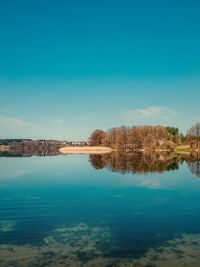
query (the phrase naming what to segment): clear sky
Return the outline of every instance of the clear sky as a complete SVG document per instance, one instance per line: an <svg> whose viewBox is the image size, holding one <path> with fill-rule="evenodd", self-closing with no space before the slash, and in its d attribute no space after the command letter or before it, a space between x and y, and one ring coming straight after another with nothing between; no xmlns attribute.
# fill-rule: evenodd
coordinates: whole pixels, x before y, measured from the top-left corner
<svg viewBox="0 0 200 267"><path fill-rule="evenodd" d="M76 140L86 139L93 130L98 128L106 130L111 127L125 125L157 124L177 126L183 131L190 127L192 123L200 118L200 0L194 0L91 0L8 0L0 0L0 138L47 138Z"/></svg>

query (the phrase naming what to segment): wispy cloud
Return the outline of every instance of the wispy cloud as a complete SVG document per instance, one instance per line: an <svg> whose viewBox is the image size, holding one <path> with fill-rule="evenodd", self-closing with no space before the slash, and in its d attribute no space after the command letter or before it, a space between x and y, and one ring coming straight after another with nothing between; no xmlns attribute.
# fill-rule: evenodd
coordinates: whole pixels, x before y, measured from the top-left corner
<svg viewBox="0 0 200 267"><path fill-rule="evenodd" d="M153 106L143 109L137 109L134 111L134 115L142 117L153 117L159 115L163 113L163 109L164 109L163 107Z"/></svg>
<svg viewBox="0 0 200 267"><path fill-rule="evenodd" d="M64 124L66 122L64 120L60 119L50 119L51 122L60 124Z"/></svg>
<svg viewBox="0 0 200 267"><path fill-rule="evenodd" d="M0 124L3 125L10 126L23 127L26 125L26 122L21 119L16 117L12 117L0 115Z"/></svg>
<svg viewBox="0 0 200 267"><path fill-rule="evenodd" d="M129 111L129 115L133 117L131 118L151 118L161 116L173 116L177 113L171 109L167 108L169 107L157 106L151 106L149 107L143 108L139 108L132 111Z"/></svg>
<svg viewBox="0 0 200 267"><path fill-rule="evenodd" d="M137 184L137 186L142 187L144 187L154 189L158 189L162 187L160 182L159 180L151 179L145 179L143 180Z"/></svg>
<svg viewBox="0 0 200 267"><path fill-rule="evenodd" d="M0 130L0 134L2 138L26 138L34 135L32 133L39 132L40 128L40 125L33 122L24 120L21 118L13 116L9 116L1 114L0 115L0 123L1 127Z"/></svg>
<svg viewBox="0 0 200 267"><path fill-rule="evenodd" d="M32 126L38 126L37 124L27 121L24 120L20 118L16 117L12 117L0 115L0 122L1 126L5 126L20 127L27 127L31 125Z"/></svg>

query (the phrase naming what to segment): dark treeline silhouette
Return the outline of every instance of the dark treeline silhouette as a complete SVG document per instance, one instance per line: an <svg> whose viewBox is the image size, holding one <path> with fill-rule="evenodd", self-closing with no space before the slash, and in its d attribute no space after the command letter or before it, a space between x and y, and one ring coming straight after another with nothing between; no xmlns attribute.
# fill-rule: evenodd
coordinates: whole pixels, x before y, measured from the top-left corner
<svg viewBox="0 0 200 267"><path fill-rule="evenodd" d="M1 152L0 156L15 157L21 157L40 156L53 156L58 155L60 154L59 149L62 145L60 141L52 140L39 140L35 141L28 139L30 140L23 140L19 142L12 141L12 143L9 143L9 146L7 150Z"/></svg>
<svg viewBox="0 0 200 267"><path fill-rule="evenodd" d="M96 169L101 169L106 168L113 172L118 172L122 174L130 173L135 174L163 173L163 172L172 170L176 170L179 168L179 164L186 162L188 166L194 169L193 173L197 176L200 176L198 167L199 167L198 159L196 154L189 156L182 156L172 153L126 153L114 152L110 154L94 155L90 155L89 160L92 166Z"/></svg>
<svg viewBox="0 0 200 267"><path fill-rule="evenodd" d="M13 143L20 143L24 140L31 141L31 139L0 139L0 145L9 145Z"/></svg>
<svg viewBox="0 0 200 267"><path fill-rule="evenodd" d="M181 141L181 135L179 135L179 129L174 127L152 126L137 126L129 127L121 126L123 127L109 129L107 132L101 130L97 130L92 133L89 139L91 146L108 146L117 149L128 149L132 150L147 149L151 149L151 150L159 148L165 150L173 150Z"/></svg>

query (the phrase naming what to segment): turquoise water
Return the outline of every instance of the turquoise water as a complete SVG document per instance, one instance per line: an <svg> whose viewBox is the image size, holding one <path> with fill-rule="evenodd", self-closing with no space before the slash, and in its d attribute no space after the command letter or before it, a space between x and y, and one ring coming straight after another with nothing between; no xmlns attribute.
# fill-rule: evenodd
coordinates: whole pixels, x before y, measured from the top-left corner
<svg viewBox="0 0 200 267"><path fill-rule="evenodd" d="M91 262L96 266L122 266L127 262L141 261L141 266L146 266L141 258L146 258L148 262L153 262L151 266L157 266L158 256L150 259L148 253L150 249L158 250L162 248L162 255L164 255L166 242L172 241L179 237L187 246L188 238L194 238L194 251L200 244L199 239L200 227L200 179L193 174L185 161L180 163L174 168L167 167L166 171L142 173L119 172L108 166L104 168L94 168L88 156L74 155L46 157L14 158L4 157L0 158L0 248L0 266L11 266L11 259L18 266L56 266L78 266L82 264L90 266ZM179 252L174 249L176 259L184 260L184 247L181 258ZM24 252L27 256L26 262L22 261ZM196 254L192 257L198 262L199 258Z"/></svg>

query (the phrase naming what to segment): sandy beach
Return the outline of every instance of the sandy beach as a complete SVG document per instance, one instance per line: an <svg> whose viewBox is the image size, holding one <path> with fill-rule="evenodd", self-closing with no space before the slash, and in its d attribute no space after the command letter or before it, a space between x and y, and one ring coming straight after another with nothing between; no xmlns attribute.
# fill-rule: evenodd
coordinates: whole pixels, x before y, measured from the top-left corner
<svg viewBox="0 0 200 267"><path fill-rule="evenodd" d="M102 154L111 153L112 151L112 149L108 147L94 147L90 146L92 147L86 146L88 147L64 147L59 149L61 150L59 150L61 154Z"/></svg>

